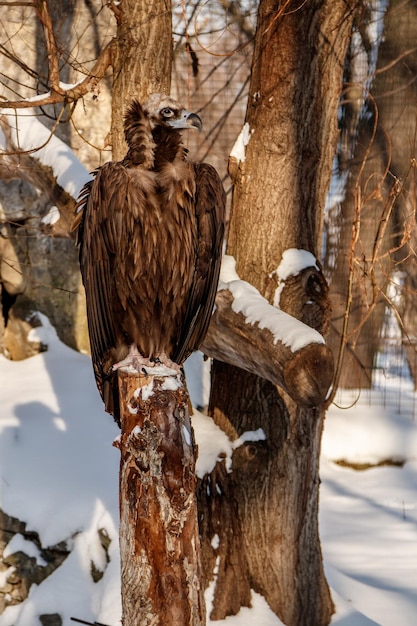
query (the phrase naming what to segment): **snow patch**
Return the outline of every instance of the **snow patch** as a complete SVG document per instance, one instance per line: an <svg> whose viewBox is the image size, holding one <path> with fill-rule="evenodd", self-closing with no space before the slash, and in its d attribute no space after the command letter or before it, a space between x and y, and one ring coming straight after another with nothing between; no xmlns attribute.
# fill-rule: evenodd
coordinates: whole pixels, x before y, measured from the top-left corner
<svg viewBox="0 0 417 626"><path fill-rule="evenodd" d="M387 387L383 390L372 390L372 403L368 390L338 390L334 404L329 407L322 440L322 456L330 460L344 460L350 463L365 464L363 463L376 464L380 461L388 459L395 461L410 460L417 460L417 432L415 420L409 418L414 412L414 392L410 389L402 389L400 398L397 389ZM402 407L400 412L393 412L390 407L401 402ZM394 438L391 433L394 426L396 434ZM353 412L349 407L354 408Z"/></svg>
<svg viewBox="0 0 417 626"><path fill-rule="evenodd" d="M217 462L222 458L226 458L226 468L230 472L231 464L231 459L233 450L232 445L228 437L215 423L212 418L193 408L193 412L191 419L194 430L195 440L198 447L198 456L196 464L196 473L198 477L202 479L205 475L210 473L214 468Z"/></svg>
<svg viewBox="0 0 417 626"><path fill-rule="evenodd" d="M254 431L248 431L244 432L241 436L232 442L232 447L234 451L236 449L245 443L249 442L253 442L262 441L266 440L266 436L262 428L260 428Z"/></svg>
<svg viewBox="0 0 417 626"><path fill-rule="evenodd" d="M59 221L60 217L60 213L58 207L54 206L52 206L49 210L47 214L42 217L41 222L46 225L52 225Z"/></svg>
<svg viewBox="0 0 417 626"><path fill-rule="evenodd" d="M240 278L236 270L236 262L235 258L231 255L224 255L222 259L220 273L218 290L226 289L229 282L240 280Z"/></svg>
<svg viewBox="0 0 417 626"><path fill-rule="evenodd" d="M7 557L18 552L22 552L30 558L35 558L38 565L42 566L46 566L47 562L43 558L39 549L34 542L26 539L23 535L19 534L15 534L4 549L3 557L7 560Z"/></svg>
<svg viewBox="0 0 417 626"><path fill-rule="evenodd" d="M17 110L5 109L1 112L6 118L11 130L11 139L19 150L30 152L32 156L38 159L45 165L51 167L59 185L76 200L84 184L90 180L91 176L87 169L83 166L69 147L57 137L37 119L38 115L33 108ZM0 149L6 150L6 141L4 133L0 132Z"/></svg>
<svg viewBox="0 0 417 626"><path fill-rule="evenodd" d="M217 426L212 418L194 409L193 410L192 421L196 443L198 447L198 456L196 466L196 473L199 478L202 478L213 470L217 462L224 459L227 471L230 472L232 467L232 459L233 451L248 442L253 442L266 440L265 434L262 428L252 431L246 431L240 437L235 440L231 441L227 435Z"/></svg>
<svg viewBox="0 0 417 626"><path fill-rule="evenodd" d="M235 158L239 162L243 163L246 159L246 148L254 131L250 131L250 126L247 121L243 126L241 132L236 140L230 153L230 157Z"/></svg>
<svg viewBox="0 0 417 626"><path fill-rule="evenodd" d="M48 347L53 344L59 344L60 342L57 333L55 329L50 322L47 316L38 311L34 311L33 316L40 322L40 326L31 329L28 333L27 337L29 342L40 343Z"/></svg>
<svg viewBox="0 0 417 626"><path fill-rule="evenodd" d="M177 376L167 376L162 384L161 389L163 390L172 391L176 391L180 388L182 387L182 382L180 377L179 375Z"/></svg>
<svg viewBox="0 0 417 626"><path fill-rule="evenodd" d="M312 267L319 269L316 257L310 252L302 249L290 248L283 252L282 259L277 269L272 272L271 276L275 274L278 279L278 286L275 293L273 303L278 308L280 299L281 293L285 285L285 281L291 276L296 276L305 269Z"/></svg>
<svg viewBox="0 0 417 626"><path fill-rule="evenodd" d="M310 267L314 267L319 270L316 257L310 252L303 249L289 248L283 252L281 263L275 271L280 281L285 280L289 277L297 275L306 268Z"/></svg>
<svg viewBox="0 0 417 626"><path fill-rule="evenodd" d="M324 340L321 334L317 331L277 308L271 305L263 298L255 287L244 281L234 281L228 284L228 288L233 295L234 299L232 305L232 309L237 313L242 313L249 324L258 324L260 329L268 329L273 336L274 345L279 341L284 345L288 347L295 352L313 343L324 344Z"/></svg>

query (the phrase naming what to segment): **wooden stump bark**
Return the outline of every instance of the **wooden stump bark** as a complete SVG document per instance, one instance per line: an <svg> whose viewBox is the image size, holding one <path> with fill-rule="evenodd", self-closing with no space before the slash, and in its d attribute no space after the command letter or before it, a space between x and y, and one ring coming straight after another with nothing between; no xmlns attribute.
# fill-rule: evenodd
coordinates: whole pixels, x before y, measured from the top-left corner
<svg viewBox="0 0 417 626"><path fill-rule="evenodd" d="M203 626L205 622L205 610L203 590L201 584L201 573L195 490L196 485L194 443L188 408L188 395L182 377L161 375L148 376L119 370L119 388L121 411L121 434L116 443L121 453L120 478L120 544L123 622L124 626Z"/></svg>

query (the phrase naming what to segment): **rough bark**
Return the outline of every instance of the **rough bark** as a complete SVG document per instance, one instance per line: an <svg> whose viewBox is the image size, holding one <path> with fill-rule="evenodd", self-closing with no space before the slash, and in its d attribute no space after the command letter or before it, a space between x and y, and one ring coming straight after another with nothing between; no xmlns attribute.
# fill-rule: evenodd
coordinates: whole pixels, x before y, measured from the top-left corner
<svg viewBox="0 0 417 626"><path fill-rule="evenodd" d="M120 544L123 621L124 626L150 625L171 626L199 626L205 624L205 607L201 579L195 486L196 485L193 435L188 412L188 398L186 390L179 378L136 375L128 372L119 371L119 384L121 415L121 438L116 442L121 452L120 479Z"/></svg>
<svg viewBox="0 0 417 626"><path fill-rule="evenodd" d="M276 285L273 273L281 261L282 251L292 247L301 248L315 252L319 251L324 206L331 175L331 163L334 155L337 129L337 107L340 94L345 50L350 33L351 21L349 2L268 2L264 0L260 5L247 114L246 119L253 133L246 149L246 160L240 166L235 184L228 248L236 258L238 274L259 289L271 302ZM285 229L285 242L279 239ZM259 257L254 259L254 250L258 250ZM243 267L248 275L242 276Z"/></svg>
<svg viewBox="0 0 417 626"><path fill-rule="evenodd" d="M217 362L213 372L213 386L217 392L209 408L217 424L234 440L245 432L262 428L266 439L242 444L233 453L231 471L226 473L222 464L201 481L199 492L200 527L202 534L202 557L208 582L215 580L214 604L211 619L220 619L238 612L241 606L251 606L250 588L264 596L272 610L287 624L323 625L329 622L332 607L321 565L321 556L317 525L318 503L318 452L322 424L320 410L301 410L270 383L239 369ZM230 391L236 387L240 389L238 400ZM218 558L217 574L213 576L213 566Z"/></svg>
<svg viewBox="0 0 417 626"><path fill-rule="evenodd" d="M323 409L303 409L268 381L216 361L213 367L210 409L214 419L233 441L246 431L264 430L265 440L245 443L233 452L231 473L216 470L202 481L199 491L203 544L202 549L206 583L213 579L213 562L219 560L212 617L219 619L250 603L250 588L263 594L271 608L286 625L322 626L329 623L333 608L323 569L317 522L319 477L318 472L320 441L324 414ZM337 109L341 86L344 57L350 33L355 3L330 0L326 2L278 2L264 0L260 3L247 116L251 132L244 162L234 163L236 174L228 246L228 252L236 258L238 276L256 286L271 303L277 288L276 270L286 248L303 248L318 256L325 198L329 183L337 136ZM327 328L329 309L327 289L320 288L309 311L311 285L302 272L287 281L281 293L279 307L323 333ZM233 530L222 527L222 519L233 519ZM218 545L212 541L215 533L219 536Z"/></svg>
<svg viewBox="0 0 417 626"><path fill-rule="evenodd" d="M117 48L113 62L112 132L113 159L117 160L122 158L126 152L123 129L123 112L132 99L136 98L143 102L150 94L156 92L169 93L171 76L172 54L171 0L125 0L120 6L112 5L117 21Z"/></svg>

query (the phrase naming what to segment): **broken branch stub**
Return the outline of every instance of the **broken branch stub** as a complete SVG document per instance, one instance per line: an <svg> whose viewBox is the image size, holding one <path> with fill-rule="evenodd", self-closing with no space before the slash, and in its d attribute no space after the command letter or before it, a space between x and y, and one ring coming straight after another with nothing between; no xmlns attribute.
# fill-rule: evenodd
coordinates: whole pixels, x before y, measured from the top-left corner
<svg viewBox="0 0 417 626"><path fill-rule="evenodd" d="M196 480L193 438L188 409L188 394L180 376L150 376L119 370L118 375L121 412L121 435L116 444L121 453L120 476L120 542L123 622L125 626L160 624L166 626L203 626L205 622L205 609L201 573L195 490Z"/></svg>
<svg viewBox="0 0 417 626"><path fill-rule="evenodd" d="M240 312L235 312L232 307L234 297L229 289L221 289L217 294L215 303L216 309L212 316L207 335L201 347L202 351L208 356L241 368L266 379L284 389L296 403L306 408L319 406L324 403L333 379L334 363L332 351L323 343L312 342L295 351L276 338L268 328L261 328L255 323L249 323L246 317ZM293 317L293 325L299 325L300 334L306 326ZM271 306L271 315L287 315L281 311Z"/></svg>

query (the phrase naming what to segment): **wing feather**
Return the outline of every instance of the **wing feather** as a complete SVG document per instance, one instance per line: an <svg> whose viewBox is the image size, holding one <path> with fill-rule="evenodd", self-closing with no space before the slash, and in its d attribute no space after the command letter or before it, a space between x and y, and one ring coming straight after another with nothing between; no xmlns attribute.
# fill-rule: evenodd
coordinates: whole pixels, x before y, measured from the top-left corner
<svg viewBox="0 0 417 626"><path fill-rule="evenodd" d="M126 235L122 214L128 182L128 176L124 167L118 163L108 163L101 167L95 174L94 180L89 182L81 192L77 215L74 225L77 229L77 241L80 247L79 254L81 272L86 294L87 314L92 360L98 388L103 397L103 383L108 373L105 369L109 351L116 348L112 303L114 294L114 286L112 276L112 260L118 245ZM111 195L104 194L104 188L111 191Z"/></svg>
<svg viewBox="0 0 417 626"><path fill-rule="evenodd" d="M224 232L225 211L226 197L220 177L212 166L206 163L194 164L196 186L195 199L195 211L197 222L196 260L195 264L194 277L190 291L185 315L179 340L173 354L173 360L180 363L184 361L192 352L198 349L206 334L212 314L220 270Z"/></svg>

